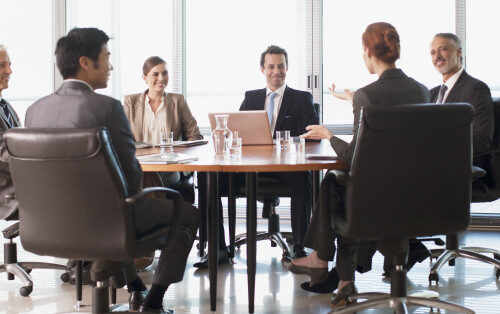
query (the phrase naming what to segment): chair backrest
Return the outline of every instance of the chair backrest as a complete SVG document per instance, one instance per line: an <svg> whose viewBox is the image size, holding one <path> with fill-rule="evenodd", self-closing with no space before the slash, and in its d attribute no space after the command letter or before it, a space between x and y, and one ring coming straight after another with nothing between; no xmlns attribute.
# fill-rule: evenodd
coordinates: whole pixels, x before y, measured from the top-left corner
<svg viewBox="0 0 500 314"><path fill-rule="evenodd" d="M485 176L484 181L490 189L496 190L496 195L500 194L500 140L500 97L494 97L493 100L493 105L495 125L493 139L491 148L490 153L485 158L485 162L481 164L483 165L487 173L486 178Z"/></svg>
<svg viewBox="0 0 500 314"><path fill-rule="evenodd" d="M93 260L97 259L122 260L130 257L128 249L135 239L135 228L133 223L132 208L123 201L128 195L126 181L112 147L107 130L103 128L81 129L29 129L12 129L6 132L4 139L10 158L9 164L16 192L15 196L20 205L20 230L23 247L27 250L37 254L68 258Z"/></svg>
<svg viewBox="0 0 500 314"><path fill-rule="evenodd" d="M471 171L472 148L471 147L473 107L468 104L419 104L396 106L375 106L363 108L360 126L345 196L345 218L339 220L338 226L340 233L347 237L363 239L392 239L440 234L450 234L464 229L468 226L470 215Z"/></svg>

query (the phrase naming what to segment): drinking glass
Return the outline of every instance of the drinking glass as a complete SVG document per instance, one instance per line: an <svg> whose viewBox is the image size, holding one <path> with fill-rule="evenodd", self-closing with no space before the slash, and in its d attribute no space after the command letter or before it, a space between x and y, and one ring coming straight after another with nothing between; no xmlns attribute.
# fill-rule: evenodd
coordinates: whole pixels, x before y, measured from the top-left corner
<svg viewBox="0 0 500 314"><path fill-rule="evenodd" d="M285 150L289 150L293 145L293 140L290 136L290 131L281 131L283 132L282 143L282 149Z"/></svg>
<svg viewBox="0 0 500 314"><path fill-rule="evenodd" d="M230 156L233 157L240 157L242 153L242 138L234 137L233 137L232 142L232 144L230 148Z"/></svg>
<svg viewBox="0 0 500 314"><path fill-rule="evenodd" d="M160 134L160 146L164 152L168 153L172 153L173 151L173 132L167 131L161 131Z"/></svg>
<svg viewBox="0 0 500 314"><path fill-rule="evenodd" d="M281 150L282 144L281 146L283 137L284 136L283 131L276 131L275 134L275 140L276 150Z"/></svg>
<svg viewBox="0 0 500 314"><path fill-rule="evenodd" d="M305 157L305 139L300 137L293 137L293 142L295 146L296 155L299 157Z"/></svg>

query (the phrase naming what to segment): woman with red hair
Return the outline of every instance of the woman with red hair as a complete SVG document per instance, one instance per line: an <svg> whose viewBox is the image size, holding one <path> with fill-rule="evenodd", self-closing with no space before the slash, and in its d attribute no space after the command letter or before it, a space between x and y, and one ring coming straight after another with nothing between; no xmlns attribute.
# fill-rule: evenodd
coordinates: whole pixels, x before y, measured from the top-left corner
<svg viewBox="0 0 500 314"><path fill-rule="evenodd" d="M399 36L396 30L391 24L382 22L370 24L362 35L363 57L367 70L372 74L377 74L378 80L354 92L347 90L345 94L335 93L333 84L330 90L334 96L351 102L354 110L353 135L352 141L348 143L330 133L327 128L321 125L311 125L307 127L308 132L301 136L308 139L328 139L340 160L350 166L357 137L361 108L367 106L387 106L420 103L425 103L429 101L429 92L427 88L405 74L402 70L397 68L395 62L400 58L400 43ZM354 283L354 275L358 262L358 244L336 235L331 226L330 217L330 210L343 211L343 197L346 182L340 174L336 179L322 182L322 190L328 185L328 191L336 191L330 195L329 205L316 207L305 241L305 246L314 249L313 253L306 257L285 261L284 266L294 273L301 274L308 274L311 278L311 282L300 285L305 289L311 291L314 286L319 286L328 281L330 291L337 290L330 302L335 306L346 305L349 301L349 296L357 292ZM328 261L333 261L335 253L335 237L338 245L336 267L328 274ZM367 271L371 266L371 255L370 265L362 271Z"/></svg>

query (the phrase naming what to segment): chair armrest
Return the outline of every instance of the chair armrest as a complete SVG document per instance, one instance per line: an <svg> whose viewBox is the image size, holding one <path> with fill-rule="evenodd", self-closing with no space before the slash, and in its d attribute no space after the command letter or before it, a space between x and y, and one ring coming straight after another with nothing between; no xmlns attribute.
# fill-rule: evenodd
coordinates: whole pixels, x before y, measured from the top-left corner
<svg viewBox="0 0 500 314"><path fill-rule="evenodd" d="M479 167L473 166L472 167L472 176L473 180L483 177L486 175L486 171Z"/></svg>
<svg viewBox="0 0 500 314"><path fill-rule="evenodd" d="M137 193L136 194L125 199L125 202L129 204L133 204L139 199L148 194L155 192L161 192L165 194L168 199L172 199L174 204L172 219L170 226L170 229L167 241L167 247L175 246L177 242L177 236L180 230L180 221L182 210L182 195L178 192L174 190L168 188L160 187L150 187L142 190Z"/></svg>

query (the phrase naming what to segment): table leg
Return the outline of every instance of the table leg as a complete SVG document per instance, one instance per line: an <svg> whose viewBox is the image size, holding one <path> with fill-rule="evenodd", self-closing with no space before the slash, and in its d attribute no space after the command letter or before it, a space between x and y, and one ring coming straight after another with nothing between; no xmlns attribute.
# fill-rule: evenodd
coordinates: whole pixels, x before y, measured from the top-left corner
<svg viewBox="0 0 500 314"><path fill-rule="evenodd" d="M314 211L315 207L316 209L316 204L318 200L319 191L320 181L320 172L319 170L315 170L313 171L312 172L312 192L313 196L312 200L312 210Z"/></svg>
<svg viewBox="0 0 500 314"><path fill-rule="evenodd" d="M219 217L219 201L218 172L208 172L208 184L209 196L208 202L209 206L208 219L209 223L208 224L208 255L209 278L210 284L210 307L212 312L216 312L217 292L217 274L219 243L218 239Z"/></svg>
<svg viewBox="0 0 500 314"><path fill-rule="evenodd" d="M256 244L257 222L256 204L257 198L257 173L253 172L249 173L246 173L246 183L247 205L247 266L248 288L249 309L249 313L254 313L255 284L256 264Z"/></svg>
<svg viewBox="0 0 500 314"><path fill-rule="evenodd" d="M200 215L199 238L198 248L199 252L199 256L202 257L205 255L205 249L207 241L208 215L208 196L209 192L207 186L208 188L208 178L207 173L203 172L198 172L197 176L198 186L198 204Z"/></svg>
<svg viewBox="0 0 500 314"><path fill-rule="evenodd" d="M228 204L229 236L230 240L229 253L231 259L234 259L235 243L235 235L236 213L236 199L235 194L234 177L234 173L228 173Z"/></svg>

